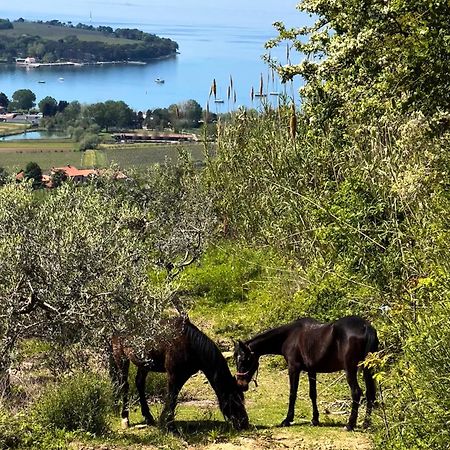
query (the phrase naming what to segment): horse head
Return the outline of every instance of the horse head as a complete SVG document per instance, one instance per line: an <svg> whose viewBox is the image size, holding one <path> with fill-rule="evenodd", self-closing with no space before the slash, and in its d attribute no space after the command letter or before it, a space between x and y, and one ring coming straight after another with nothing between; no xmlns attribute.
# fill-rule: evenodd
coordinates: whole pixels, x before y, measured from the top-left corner
<svg viewBox="0 0 450 450"><path fill-rule="evenodd" d="M248 390L249 384L253 377L259 366L259 359L251 349L248 345L241 341L238 341L235 345L234 353L234 357L236 364L237 371L236 376L237 383L240 389L244 392Z"/></svg>
<svg viewBox="0 0 450 450"><path fill-rule="evenodd" d="M224 415L224 417L230 421L234 429L239 430L243 430L248 429L249 425L249 421L247 413L245 408L244 401L244 394L239 388L236 382L236 386L230 393L223 395L225 397L221 403L221 409Z"/></svg>

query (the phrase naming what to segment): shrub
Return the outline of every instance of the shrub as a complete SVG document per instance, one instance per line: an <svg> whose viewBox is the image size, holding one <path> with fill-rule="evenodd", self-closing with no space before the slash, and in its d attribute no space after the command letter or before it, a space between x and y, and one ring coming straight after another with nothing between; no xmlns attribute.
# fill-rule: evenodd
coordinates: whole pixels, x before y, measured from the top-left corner
<svg viewBox="0 0 450 450"><path fill-rule="evenodd" d="M199 265L190 269L186 273L185 281L195 295L207 297L211 303L224 303L246 299L252 283L256 283L261 280L265 268L269 263L271 255L261 250L231 245L233 244L224 244L210 248L201 261Z"/></svg>
<svg viewBox="0 0 450 450"><path fill-rule="evenodd" d="M110 384L96 374L88 373L79 373L63 380L57 385L50 387L34 405L33 411L36 422L46 427L68 431L80 430L97 434L104 433L108 428L108 416L112 409L112 402L113 396Z"/></svg>
<svg viewBox="0 0 450 450"><path fill-rule="evenodd" d="M403 343L403 353L384 381L385 415L385 423L378 428L376 436L377 447L381 449L446 449L450 440L450 394L449 390L450 350L448 344L450 340L450 302L446 299L436 301L419 312L414 321L404 306L399 305L396 314L392 314L393 325L407 335ZM441 284L439 291L446 292Z"/></svg>
<svg viewBox="0 0 450 450"><path fill-rule="evenodd" d="M7 409L0 404L0 450L6 449L17 448L20 442L20 435L17 424L11 416Z"/></svg>
<svg viewBox="0 0 450 450"><path fill-rule="evenodd" d="M94 134L87 134L80 140L79 145L79 150L82 151L90 149L93 149L98 148L97 147L100 142L100 137Z"/></svg>

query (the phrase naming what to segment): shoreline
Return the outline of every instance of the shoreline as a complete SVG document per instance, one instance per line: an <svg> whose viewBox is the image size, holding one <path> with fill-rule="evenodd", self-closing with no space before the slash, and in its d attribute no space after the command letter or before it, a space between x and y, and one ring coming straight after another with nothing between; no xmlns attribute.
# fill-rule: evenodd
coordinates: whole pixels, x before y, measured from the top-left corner
<svg viewBox="0 0 450 450"><path fill-rule="evenodd" d="M115 65L140 65L144 66L152 62L171 58L177 56L180 52L170 53L172 54L156 57L145 61L141 60L129 61L128 60L116 61L105 61L83 62L68 61L45 63L42 62L24 63L21 62L11 63L0 61L0 64L11 65L27 69L45 67L75 67L92 66Z"/></svg>

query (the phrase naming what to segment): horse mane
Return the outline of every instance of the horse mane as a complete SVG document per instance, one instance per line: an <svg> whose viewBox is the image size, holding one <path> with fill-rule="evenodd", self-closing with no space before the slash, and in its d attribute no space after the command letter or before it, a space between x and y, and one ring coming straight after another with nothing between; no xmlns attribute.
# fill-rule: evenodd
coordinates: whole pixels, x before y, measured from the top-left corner
<svg viewBox="0 0 450 450"><path fill-rule="evenodd" d="M228 373L232 379L231 373L225 359L216 344L205 334L189 321L187 319L184 324L185 328L185 332L189 339L190 344L195 351L201 363L201 369L209 379L210 374Z"/></svg>

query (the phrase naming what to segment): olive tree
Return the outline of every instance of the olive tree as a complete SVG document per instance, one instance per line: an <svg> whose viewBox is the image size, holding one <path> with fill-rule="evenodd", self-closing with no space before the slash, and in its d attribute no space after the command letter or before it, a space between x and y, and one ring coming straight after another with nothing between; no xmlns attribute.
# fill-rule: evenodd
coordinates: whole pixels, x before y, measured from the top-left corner
<svg viewBox="0 0 450 450"><path fill-rule="evenodd" d="M94 185L77 188L67 182L38 202L29 184L19 185L8 184L0 190L0 255L1 265L0 290L0 372L4 389L8 387L8 370L12 362L16 345L21 338L35 336L54 341L70 342L75 340L93 346L104 345L104 339L115 331L121 332L132 329L138 334L141 325L150 336L160 314L165 308L164 301L149 287L147 273L150 265L149 248L151 241L135 224L148 221L144 213L129 203L106 197Z"/></svg>
<svg viewBox="0 0 450 450"><path fill-rule="evenodd" d="M117 332L132 336L137 347L162 332L160 317L183 310L179 297L179 287L176 279L181 270L199 256L207 234L215 227L211 204L202 186L200 173L196 172L187 158L178 163L155 167L145 176L117 180L124 174L113 168L91 183L81 186L65 183L50 192L34 193L30 182L20 184L10 183L0 188L0 257L1 265L0 290L0 375L4 388L8 387L8 370L13 362L17 343L23 338L36 337L64 344L74 342L96 349L104 349L112 333Z"/></svg>

